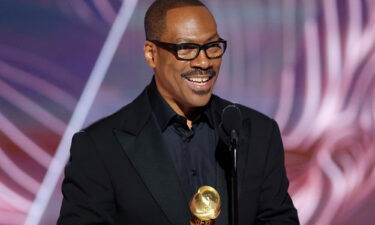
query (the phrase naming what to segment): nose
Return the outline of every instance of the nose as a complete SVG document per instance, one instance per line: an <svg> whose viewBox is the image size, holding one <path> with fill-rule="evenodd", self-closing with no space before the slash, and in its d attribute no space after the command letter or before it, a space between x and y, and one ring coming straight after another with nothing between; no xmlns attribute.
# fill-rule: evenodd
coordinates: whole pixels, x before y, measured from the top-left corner
<svg viewBox="0 0 375 225"><path fill-rule="evenodd" d="M208 59L205 52L203 49L201 49L198 55L195 59L190 61L191 65L191 67L199 68L203 69L207 69L211 67L212 67L212 60Z"/></svg>

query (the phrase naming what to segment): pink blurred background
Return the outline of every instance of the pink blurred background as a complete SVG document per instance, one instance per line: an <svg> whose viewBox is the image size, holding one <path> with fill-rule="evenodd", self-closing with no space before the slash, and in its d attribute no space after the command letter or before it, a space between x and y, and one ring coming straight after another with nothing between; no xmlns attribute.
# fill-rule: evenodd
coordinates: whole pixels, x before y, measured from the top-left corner
<svg viewBox="0 0 375 225"><path fill-rule="evenodd" d="M375 199L375 36L375 2L370 0L238 0L234 1L218 0L204 0L216 18L221 36L228 41L228 48L215 92L224 97L259 110L276 119L281 128L286 152L286 160L291 194L299 213L301 224L310 225L372 225ZM0 225L47 225L56 223L62 196L60 190L63 169L69 154L70 141L73 133L101 117L109 114L132 100L152 78L152 72L144 61L142 49L144 40L143 21L144 14L152 0L0 0Z"/></svg>

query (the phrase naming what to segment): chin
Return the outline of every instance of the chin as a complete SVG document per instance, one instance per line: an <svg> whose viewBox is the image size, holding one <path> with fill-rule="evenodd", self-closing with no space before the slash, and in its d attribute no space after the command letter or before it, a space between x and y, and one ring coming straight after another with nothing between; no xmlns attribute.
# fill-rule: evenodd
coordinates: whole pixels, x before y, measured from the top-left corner
<svg viewBox="0 0 375 225"><path fill-rule="evenodd" d="M196 95L191 98L190 105L193 107L202 107L208 104L209 101L212 95L212 93L207 93L203 95Z"/></svg>

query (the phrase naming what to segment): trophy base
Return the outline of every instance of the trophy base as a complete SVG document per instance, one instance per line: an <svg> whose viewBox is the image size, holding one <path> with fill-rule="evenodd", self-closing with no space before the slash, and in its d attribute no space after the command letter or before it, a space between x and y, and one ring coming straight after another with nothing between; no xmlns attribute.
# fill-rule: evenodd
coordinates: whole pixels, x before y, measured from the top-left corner
<svg viewBox="0 0 375 225"><path fill-rule="evenodd" d="M214 225L215 223L215 221L211 219L207 220L202 220L195 216L192 216L191 220L190 221L190 225Z"/></svg>

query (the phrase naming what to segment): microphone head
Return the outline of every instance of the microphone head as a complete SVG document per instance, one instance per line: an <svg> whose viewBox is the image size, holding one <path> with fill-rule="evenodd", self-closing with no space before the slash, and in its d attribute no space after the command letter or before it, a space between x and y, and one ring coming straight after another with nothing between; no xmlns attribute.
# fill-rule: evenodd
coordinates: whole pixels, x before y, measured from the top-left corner
<svg viewBox="0 0 375 225"><path fill-rule="evenodd" d="M242 118L241 113L239 109L236 105L229 105L225 107L222 113L222 127L224 131L227 135L231 135L232 130L234 130L237 132L237 136L238 135L242 125Z"/></svg>

